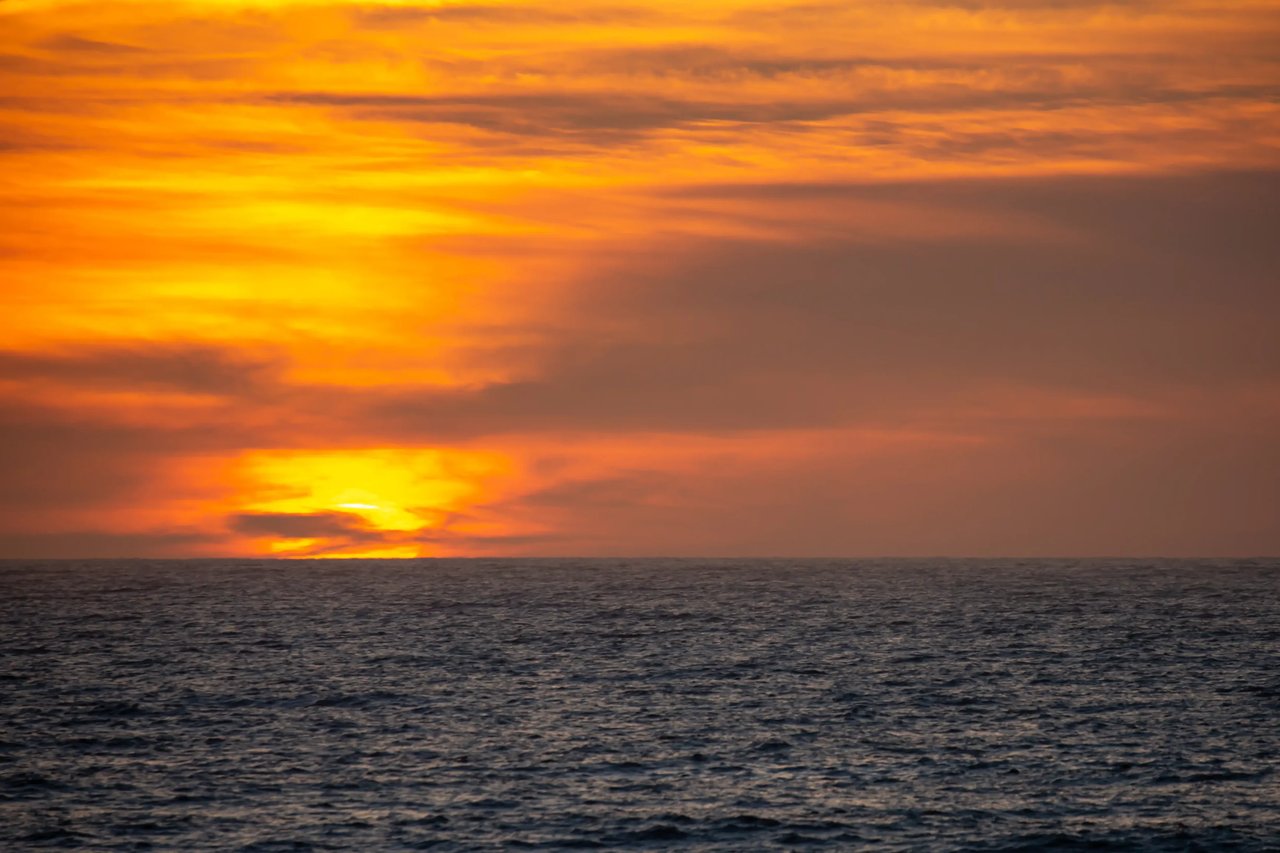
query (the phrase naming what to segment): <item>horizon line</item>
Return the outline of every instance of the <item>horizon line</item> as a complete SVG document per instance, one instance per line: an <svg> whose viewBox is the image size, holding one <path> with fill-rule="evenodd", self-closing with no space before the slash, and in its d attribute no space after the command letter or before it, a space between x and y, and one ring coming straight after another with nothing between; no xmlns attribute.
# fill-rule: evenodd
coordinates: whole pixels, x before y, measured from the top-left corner
<svg viewBox="0 0 1280 853"><path fill-rule="evenodd" d="M1259 554L1229 555L1106 554L1000 555L923 554L917 555L681 555L478 555L395 557L375 557L339 555L286 556L266 555L184 556L61 556L13 557L0 555L0 563L32 562L111 561L223 562L227 561L304 562L374 561L381 562L519 560L553 561L560 560L640 560L725 561L735 560L754 561L781 560L815 561L842 560L1164 560L1280 560L1280 555Z"/></svg>

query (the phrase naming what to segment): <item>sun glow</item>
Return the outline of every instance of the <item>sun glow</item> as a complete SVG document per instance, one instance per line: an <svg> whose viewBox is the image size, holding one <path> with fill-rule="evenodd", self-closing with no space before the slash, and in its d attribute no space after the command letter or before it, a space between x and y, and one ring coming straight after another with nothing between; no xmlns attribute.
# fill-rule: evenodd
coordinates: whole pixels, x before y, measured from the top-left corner
<svg viewBox="0 0 1280 853"><path fill-rule="evenodd" d="M494 496L498 482L512 470L507 459L492 452L431 449L374 449L324 452L262 452L250 454L240 462L241 491L255 497L235 507L243 518L269 520L254 529L254 543L280 555L361 557L426 556L449 550L445 539L464 535L475 526L469 508ZM271 518L316 520L316 532L303 527L270 529Z"/></svg>

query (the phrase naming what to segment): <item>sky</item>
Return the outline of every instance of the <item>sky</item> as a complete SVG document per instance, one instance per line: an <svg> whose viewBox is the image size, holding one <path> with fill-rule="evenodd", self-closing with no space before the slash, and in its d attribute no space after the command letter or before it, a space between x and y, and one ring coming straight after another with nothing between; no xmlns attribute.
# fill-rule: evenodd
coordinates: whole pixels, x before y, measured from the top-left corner
<svg viewBox="0 0 1280 853"><path fill-rule="evenodd" d="M655 555L1222 555L1280 555L1280 2L1273 0L1011 0L404 2L317 0L0 0L0 557Z"/></svg>

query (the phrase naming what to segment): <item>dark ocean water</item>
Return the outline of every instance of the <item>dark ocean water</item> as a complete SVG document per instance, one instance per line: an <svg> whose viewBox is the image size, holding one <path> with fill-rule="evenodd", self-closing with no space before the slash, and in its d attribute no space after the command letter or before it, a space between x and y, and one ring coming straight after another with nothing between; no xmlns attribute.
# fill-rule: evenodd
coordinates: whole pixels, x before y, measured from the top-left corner
<svg viewBox="0 0 1280 853"><path fill-rule="evenodd" d="M0 563L0 848L318 850L568 848L653 849L1280 850L1280 561L564 561L130 562Z"/></svg>

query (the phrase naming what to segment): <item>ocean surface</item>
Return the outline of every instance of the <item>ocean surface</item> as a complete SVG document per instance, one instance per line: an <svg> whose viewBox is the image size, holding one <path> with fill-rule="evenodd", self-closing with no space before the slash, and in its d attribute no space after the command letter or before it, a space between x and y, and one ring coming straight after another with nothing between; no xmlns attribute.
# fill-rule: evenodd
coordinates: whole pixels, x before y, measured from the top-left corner
<svg viewBox="0 0 1280 853"><path fill-rule="evenodd" d="M0 562L0 848L7 850L483 850L487 849L1280 850L1280 561L856 560L274 561Z"/></svg>

